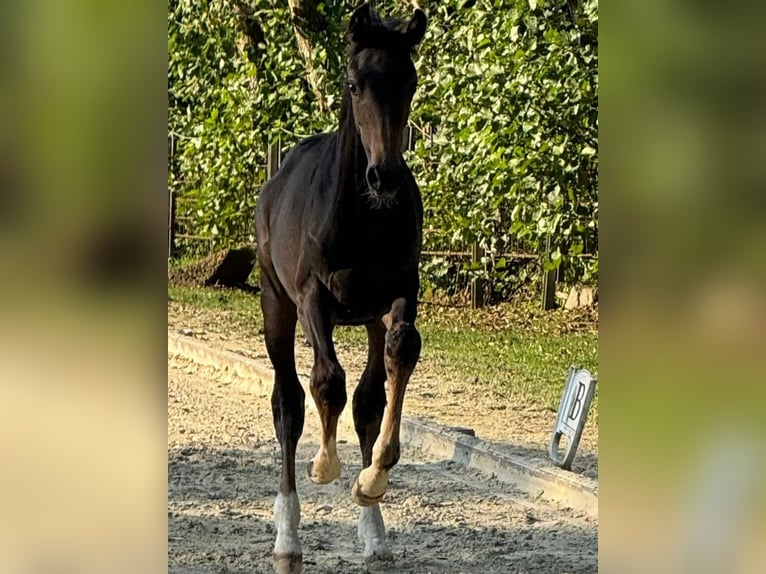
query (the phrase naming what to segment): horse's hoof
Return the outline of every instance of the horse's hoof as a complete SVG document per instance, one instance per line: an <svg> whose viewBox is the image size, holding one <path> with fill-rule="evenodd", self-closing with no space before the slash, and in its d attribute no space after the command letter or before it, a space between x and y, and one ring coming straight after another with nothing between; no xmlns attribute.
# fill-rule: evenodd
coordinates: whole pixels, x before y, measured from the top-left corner
<svg viewBox="0 0 766 574"><path fill-rule="evenodd" d="M387 548L383 548L375 551L369 554L365 554L364 557L365 562L368 568L373 567L378 564L384 564L393 562L394 558L391 550Z"/></svg>
<svg viewBox="0 0 766 574"><path fill-rule="evenodd" d="M369 506L381 501L387 489L388 483L388 471L370 466L365 468L360 472L352 489L352 497L355 502L362 506Z"/></svg>
<svg viewBox="0 0 766 574"><path fill-rule="evenodd" d="M327 484L340 477L341 473L340 465L326 465L324 469L316 469L313 460L308 462L307 469L308 477L313 483L322 485ZM321 472L314 472L318 470Z"/></svg>
<svg viewBox="0 0 766 574"><path fill-rule="evenodd" d="M300 574L302 570L302 554L278 554L274 553L274 572L277 574Z"/></svg>
<svg viewBox="0 0 766 574"><path fill-rule="evenodd" d="M385 490L380 494L376 496L370 496L362 492L358 479L357 479L354 484L352 488L352 499L360 506L370 506L380 502L385 494Z"/></svg>

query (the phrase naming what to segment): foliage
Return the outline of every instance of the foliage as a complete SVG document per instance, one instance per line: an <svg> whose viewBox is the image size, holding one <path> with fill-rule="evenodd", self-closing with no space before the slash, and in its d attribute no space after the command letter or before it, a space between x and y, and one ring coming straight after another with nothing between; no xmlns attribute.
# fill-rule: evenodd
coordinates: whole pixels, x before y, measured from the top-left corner
<svg viewBox="0 0 766 574"><path fill-rule="evenodd" d="M194 2L190 0L178 0L169 6L168 23L168 130L171 143L169 186L177 195L179 220L187 224L181 230L212 238L216 241L232 236L241 237L244 223L242 214L253 208L253 168L259 147L255 143L251 109L251 82L255 68L239 56L236 44L237 19L226 4L214 1Z"/></svg>
<svg viewBox="0 0 766 574"><path fill-rule="evenodd" d="M515 2L499 0L476 3L469 9L458 9L459 3L431 3L430 36L424 41L419 65L421 80L412 118L415 125L436 127L433 142L423 140L412 159L419 171L430 226L437 230L430 242L441 249L460 248L478 241L487 254L485 259L501 282L511 263L501 254L512 251L537 252L551 240L551 254L547 267L567 261L568 269L584 282L596 278L598 260L577 257L586 250L597 253L598 198L597 193L597 2Z"/></svg>
<svg viewBox="0 0 766 574"><path fill-rule="evenodd" d="M435 292L461 289L471 275L489 278L495 291L507 291L542 268L504 257L505 252L543 253L550 237L551 251L543 266L564 265L570 277L587 283L597 279L598 259L580 257L598 251L597 1L530 0L420 1L429 18L429 30L415 60L421 82L413 105L412 124L424 134L407 156L423 191L427 222L426 249L462 251L477 241L486 253L481 265L440 258L426 259L423 266L424 284ZM314 44L312 62L326 88L331 110L322 113L306 81L306 65L297 49L288 4L254 0L246 3L260 31L260 41L243 45L243 20L234 0L175 0L169 7L169 132L181 135L170 165L169 184L179 197L179 212L197 233L213 237L216 244L239 241L249 234L256 194L265 177L265 152L268 140L279 137L286 148L301 136L332 128L337 121L345 55L343 27L356 1L313 2L320 24L305 30ZM377 2L377 9L404 15L405 2Z"/></svg>

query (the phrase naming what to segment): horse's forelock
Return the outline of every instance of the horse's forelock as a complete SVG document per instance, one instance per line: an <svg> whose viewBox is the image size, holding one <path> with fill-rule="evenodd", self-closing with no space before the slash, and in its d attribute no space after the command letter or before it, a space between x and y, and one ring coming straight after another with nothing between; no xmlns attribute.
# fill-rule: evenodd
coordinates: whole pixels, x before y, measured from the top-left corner
<svg viewBox="0 0 766 574"><path fill-rule="evenodd" d="M372 26L362 35L348 33L350 56L354 55L365 49L380 49L389 51L409 53L414 52L415 47L408 39L407 32L409 21L403 19L390 17L382 20L377 13L373 12Z"/></svg>

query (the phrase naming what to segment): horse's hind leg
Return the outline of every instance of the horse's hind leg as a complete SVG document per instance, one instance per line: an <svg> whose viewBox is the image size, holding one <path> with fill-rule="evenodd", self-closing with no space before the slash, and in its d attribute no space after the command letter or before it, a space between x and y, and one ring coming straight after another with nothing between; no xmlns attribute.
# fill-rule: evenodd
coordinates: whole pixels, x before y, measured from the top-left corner
<svg viewBox="0 0 766 574"><path fill-rule="evenodd" d="M314 352L314 362L311 373L311 392L319 412L322 431L321 442L318 452L308 465L308 474L310 479L317 484L327 484L341 475L341 466L337 451L336 437L338 420L347 400L345 382L345 374L337 359L332 338L333 327L331 318L330 295L323 285L315 283L300 300L302 324L309 330L307 334Z"/></svg>
<svg viewBox="0 0 766 574"><path fill-rule="evenodd" d="M368 343L369 347L367 365L353 396L353 410L355 427L359 438L364 469L372 464L373 446L378 436L386 402L386 396L384 386L386 379L384 357L386 328L382 321L367 325ZM379 504L375 504L361 508L358 526L358 535L364 544L364 557L367 563L390 560L394 557L387 542L385 527Z"/></svg>
<svg viewBox="0 0 766 574"><path fill-rule="evenodd" d="M387 379L385 387L386 404L379 434L373 447L371 464L361 471L352 489L352 496L357 503L363 506L368 506L381 500L387 488L389 471L398 461L400 454L400 446L399 435L403 403L407 383L420 355L421 338L413 323L416 315L416 303L414 298L410 299L399 298L393 304L391 310L383 319L386 326L384 361Z"/></svg>
<svg viewBox="0 0 766 574"><path fill-rule="evenodd" d="M261 283L262 289L261 302L264 319L264 331L267 350L275 371L271 401L275 431L281 447L282 461L282 472L279 488L274 507L274 519L277 532L274 550L274 569L279 574L298 574L302 568L302 554L298 531L300 519L300 505L296 490L295 471L295 459L296 447L303 430L305 395L297 376L294 357L294 340L297 315L295 305L284 295L280 295L268 279L264 278Z"/></svg>

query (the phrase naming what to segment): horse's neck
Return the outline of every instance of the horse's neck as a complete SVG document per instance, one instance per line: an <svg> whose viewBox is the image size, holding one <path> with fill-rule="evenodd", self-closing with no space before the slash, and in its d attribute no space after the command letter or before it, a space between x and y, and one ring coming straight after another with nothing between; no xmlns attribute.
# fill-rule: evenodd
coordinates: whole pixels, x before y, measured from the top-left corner
<svg viewBox="0 0 766 574"><path fill-rule="evenodd" d="M321 241L322 246L331 268L338 269L346 267L356 258L360 225L364 219L365 203L361 198L365 185L366 156L355 125L350 102L346 94L341 109L340 125L337 134L336 164L337 168L331 209L323 226L324 230Z"/></svg>
<svg viewBox="0 0 766 574"><path fill-rule="evenodd" d="M358 204L359 195L365 184L366 156L354 120L352 107L349 96L345 94L342 102L338 135L338 147L337 151L338 163L338 171L336 197L336 201L345 206L349 206Z"/></svg>

